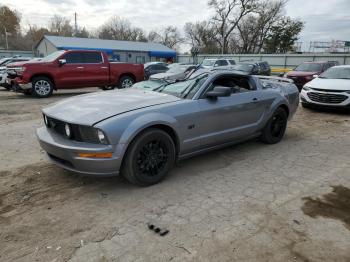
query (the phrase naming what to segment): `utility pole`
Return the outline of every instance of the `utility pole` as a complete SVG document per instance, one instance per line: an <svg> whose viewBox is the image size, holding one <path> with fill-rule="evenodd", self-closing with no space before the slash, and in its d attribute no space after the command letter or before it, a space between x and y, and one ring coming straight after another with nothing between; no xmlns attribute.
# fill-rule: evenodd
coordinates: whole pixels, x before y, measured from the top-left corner
<svg viewBox="0 0 350 262"><path fill-rule="evenodd" d="M74 33L75 37L78 33L77 17L77 13L76 12L74 13L75 19L75 25L74 30L75 32Z"/></svg>
<svg viewBox="0 0 350 262"><path fill-rule="evenodd" d="M8 37L7 30L5 26L3 26L5 34L6 48L7 51L9 49L8 42Z"/></svg>

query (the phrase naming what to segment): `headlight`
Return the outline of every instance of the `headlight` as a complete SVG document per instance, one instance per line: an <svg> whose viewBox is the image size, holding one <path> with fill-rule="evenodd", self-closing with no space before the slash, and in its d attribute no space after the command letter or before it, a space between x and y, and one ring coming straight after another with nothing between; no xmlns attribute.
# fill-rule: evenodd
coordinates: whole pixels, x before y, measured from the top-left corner
<svg viewBox="0 0 350 262"><path fill-rule="evenodd" d="M65 132L66 136L70 138L71 136L71 129L69 125L70 124L65 124Z"/></svg>
<svg viewBox="0 0 350 262"><path fill-rule="evenodd" d="M107 144L107 140L103 132L104 131L102 131L98 129L97 134L99 141L103 144Z"/></svg>
<svg viewBox="0 0 350 262"><path fill-rule="evenodd" d="M302 89L305 91L310 91L312 89L310 87L306 86L305 85Z"/></svg>

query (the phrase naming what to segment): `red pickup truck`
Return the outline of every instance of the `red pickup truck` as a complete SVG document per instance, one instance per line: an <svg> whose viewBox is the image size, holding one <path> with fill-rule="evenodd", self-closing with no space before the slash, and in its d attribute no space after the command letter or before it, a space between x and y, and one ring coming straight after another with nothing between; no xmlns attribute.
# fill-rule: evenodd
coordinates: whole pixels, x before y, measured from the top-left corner
<svg viewBox="0 0 350 262"><path fill-rule="evenodd" d="M107 56L104 52L96 51L71 50L69 51L57 51L39 60L8 65L7 69L8 77L8 83L12 84L15 90L41 98L50 96L54 90L90 87L100 87L104 89L111 89L115 87L122 88L129 87L135 83L144 79L144 67L140 64L130 64L115 62L109 62Z"/></svg>

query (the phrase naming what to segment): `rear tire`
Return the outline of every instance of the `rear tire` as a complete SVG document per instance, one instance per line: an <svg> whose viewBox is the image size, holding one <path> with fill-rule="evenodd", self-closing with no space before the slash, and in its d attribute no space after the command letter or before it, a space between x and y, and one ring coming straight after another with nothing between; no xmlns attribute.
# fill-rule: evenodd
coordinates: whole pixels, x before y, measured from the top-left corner
<svg viewBox="0 0 350 262"><path fill-rule="evenodd" d="M275 144L281 141L285 133L287 125L288 117L286 110L280 107L275 111L270 119L267 123L263 130L262 129L261 141L268 144Z"/></svg>
<svg viewBox="0 0 350 262"><path fill-rule="evenodd" d="M104 86L103 85L102 90L106 91L115 89L115 86Z"/></svg>
<svg viewBox="0 0 350 262"><path fill-rule="evenodd" d="M54 87L52 82L49 78L45 77L35 77L32 81L32 88L31 92L33 96L40 98L45 98L51 96L53 92Z"/></svg>
<svg viewBox="0 0 350 262"><path fill-rule="evenodd" d="M164 131L157 129L148 129L136 137L133 142L129 146L122 167L122 175L131 183L142 186L149 186L160 182L166 175L174 164L176 155L174 142L170 136Z"/></svg>
<svg viewBox="0 0 350 262"><path fill-rule="evenodd" d="M135 81L132 77L128 76L124 76L120 78L119 83L119 88L130 88L135 82Z"/></svg>

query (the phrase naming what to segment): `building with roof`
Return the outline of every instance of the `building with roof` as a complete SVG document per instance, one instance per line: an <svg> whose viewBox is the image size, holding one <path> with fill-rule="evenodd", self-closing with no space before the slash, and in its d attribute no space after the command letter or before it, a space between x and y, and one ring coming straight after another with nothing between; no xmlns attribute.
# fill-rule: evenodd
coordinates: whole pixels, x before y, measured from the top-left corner
<svg viewBox="0 0 350 262"><path fill-rule="evenodd" d="M124 41L99 39L83 38L71 37L49 36L45 35L35 46L35 54L40 57L46 56L58 50L97 50L106 52L110 59L117 60L121 62L134 63L146 63L152 61L166 61L175 59L177 52L159 43L147 42Z"/></svg>

